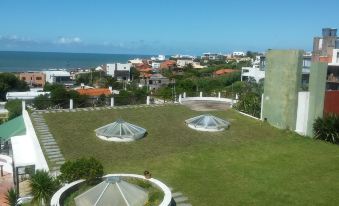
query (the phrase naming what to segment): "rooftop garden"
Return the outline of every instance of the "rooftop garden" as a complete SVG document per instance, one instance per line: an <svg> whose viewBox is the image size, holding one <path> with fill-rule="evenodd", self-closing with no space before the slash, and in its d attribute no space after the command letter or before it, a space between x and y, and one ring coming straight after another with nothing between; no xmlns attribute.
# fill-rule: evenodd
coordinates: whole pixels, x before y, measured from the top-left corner
<svg viewBox="0 0 339 206"><path fill-rule="evenodd" d="M231 125L230 129L222 132L212 133L201 132L190 129L183 123L187 119L202 114L202 112L193 111L183 106L172 105L154 108L118 109L92 112L50 113L44 115L49 127L67 160L72 160L82 157L94 157L102 162L106 174L113 173L132 173L141 174L146 170L150 171L153 177L162 181L170 187L182 192L188 197L191 204L196 206L217 205L336 205L339 200L337 193L339 189L339 146L299 136L291 132L276 129L263 122L242 116L233 110L209 112L213 115L230 121ZM134 142L126 143L117 143L104 141L97 138L94 130L120 118L147 129L148 135L144 138Z"/></svg>

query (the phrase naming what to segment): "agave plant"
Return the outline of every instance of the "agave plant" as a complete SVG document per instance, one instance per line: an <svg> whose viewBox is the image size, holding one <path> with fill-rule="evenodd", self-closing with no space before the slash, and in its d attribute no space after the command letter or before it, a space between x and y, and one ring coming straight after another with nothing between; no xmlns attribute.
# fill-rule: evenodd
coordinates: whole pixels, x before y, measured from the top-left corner
<svg viewBox="0 0 339 206"><path fill-rule="evenodd" d="M33 197L33 202L37 203L39 205L47 205L55 191L58 189L58 182L51 176L50 176L48 172L43 170L37 170L36 173L31 176L29 181L30 183L31 190Z"/></svg>
<svg viewBox="0 0 339 206"><path fill-rule="evenodd" d="M316 139L322 140L330 142L334 144L339 144L339 116L337 115L332 114L327 116L326 116L323 118L317 118L313 125L314 135Z"/></svg>
<svg viewBox="0 0 339 206"><path fill-rule="evenodd" d="M19 196L15 189L13 188L12 188L8 190L5 196L6 204L8 204L10 206L16 206L17 204L17 203Z"/></svg>

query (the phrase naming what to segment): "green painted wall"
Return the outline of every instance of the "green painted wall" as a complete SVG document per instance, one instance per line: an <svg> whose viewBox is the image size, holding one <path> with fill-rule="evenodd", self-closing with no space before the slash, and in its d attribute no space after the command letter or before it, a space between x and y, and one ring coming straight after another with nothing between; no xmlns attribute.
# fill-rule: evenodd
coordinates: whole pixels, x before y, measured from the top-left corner
<svg viewBox="0 0 339 206"><path fill-rule="evenodd" d="M273 126L283 129L289 129L294 131L296 126L296 122L298 99L298 91L300 90L302 69L302 59L303 51L299 50L272 50L267 53L266 60L265 82L264 87L263 117L265 119Z"/></svg>
<svg viewBox="0 0 339 206"><path fill-rule="evenodd" d="M311 137L315 136L313 134L313 124L315 119L323 116L324 105L325 91L326 87L327 65L326 63L317 62L317 63L313 62L310 69L309 91L310 92L309 103L309 110L308 115L307 130L306 135Z"/></svg>

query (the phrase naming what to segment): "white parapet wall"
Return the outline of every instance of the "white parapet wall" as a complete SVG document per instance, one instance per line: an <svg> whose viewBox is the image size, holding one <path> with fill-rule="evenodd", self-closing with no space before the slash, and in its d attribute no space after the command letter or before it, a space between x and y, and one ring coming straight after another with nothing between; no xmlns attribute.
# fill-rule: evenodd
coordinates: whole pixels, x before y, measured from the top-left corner
<svg viewBox="0 0 339 206"><path fill-rule="evenodd" d="M186 97L181 99L181 103L185 102L186 101L210 101L223 102L228 103L232 105L236 103L237 101L237 100L225 98L213 97Z"/></svg>
<svg viewBox="0 0 339 206"><path fill-rule="evenodd" d="M130 177L137 178L149 181L160 188L164 193L164 197L163 201L158 205L160 206L171 206L172 194L170 190L165 184L158 180L153 178L147 179L143 176L142 175L130 174L108 174L110 175L105 175L104 178L115 176L120 177ZM64 193L66 194L67 191L80 184L86 180L79 180L74 182L67 184L56 192L51 199L50 205L53 206L61 206L60 201L63 197Z"/></svg>
<svg viewBox="0 0 339 206"><path fill-rule="evenodd" d="M298 100L297 115L296 124L296 128L295 132L299 133L301 135L306 135L308 118L309 104L310 92L299 92L298 95Z"/></svg>
<svg viewBox="0 0 339 206"><path fill-rule="evenodd" d="M37 169L49 171L49 168L46 160L42 150L32 123L29 115L27 111L28 110L23 110L22 115L23 113L24 124L25 122L26 132L27 138L30 138L34 148L35 158L36 163L35 168Z"/></svg>

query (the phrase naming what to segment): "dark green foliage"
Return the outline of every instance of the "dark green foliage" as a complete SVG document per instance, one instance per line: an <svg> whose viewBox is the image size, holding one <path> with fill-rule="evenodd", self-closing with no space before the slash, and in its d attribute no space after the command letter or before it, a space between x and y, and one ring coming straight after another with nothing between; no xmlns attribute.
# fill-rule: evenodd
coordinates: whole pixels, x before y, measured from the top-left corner
<svg viewBox="0 0 339 206"><path fill-rule="evenodd" d="M119 105L138 104L144 104L146 103L147 91L144 89L133 89L135 90L129 91L121 90L119 94L114 96L115 105L119 106Z"/></svg>
<svg viewBox="0 0 339 206"><path fill-rule="evenodd" d="M18 79L14 74L10 73L0 73L0 101L5 101L6 99L6 93L10 91L28 91L29 89L29 88L26 82Z"/></svg>
<svg viewBox="0 0 339 206"><path fill-rule="evenodd" d="M17 206L17 202L19 197L19 195L14 188L12 188L8 190L5 196L6 203L10 206Z"/></svg>
<svg viewBox="0 0 339 206"><path fill-rule="evenodd" d="M330 114L332 115L325 116L324 118L317 118L313 125L314 134L315 138L321 140L330 142L334 144L339 144L339 116L334 114Z"/></svg>
<svg viewBox="0 0 339 206"><path fill-rule="evenodd" d="M236 109L240 111L251 115L259 118L260 117L261 109L261 96L263 92L263 84L261 83L258 84L253 82L235 82L231 87L233 95L231 96L235 97L235 94L238 94L239 98L238 102L237 103L234 107Z"/></svg>
<svg viewBox="0 0 339 206"><path fill-rule="evenodd" d="M48 172L43 170L38 170L30 177L29 181L31 189L31 192L33 196L33 202L38 204L39 205L49 205L50 200L53 194L57 191L60 186L59 182L51 176L50 176Z"/></svg>
<svg viewBox="0 0 339 206"><path fill-rule="evenodd" d="M7 120L10 120L21 115L22 113L22 101L20 100L11 100L6 103L5 107L9 112L9 119Z"/></svg>
<svg viewBox="0 0 339 206"><path fill-rule="evenodd" d="M103 167L101 163L97 160L95 158L91 157L92 158L82 158L72 161L67 161L62 165L60 169L61 175L59 176L61 181L66 182L70 182L75 181L81 179L85 179L89 184L93 184L94 183L100 178L103 176Z"/></svg>
<svg viewBox="0 0 339 206"><path fill-rule="evenodd" d="M49 95L40 95L34 99L33 102L34 107L39 110L44 110L50 108L52 105L51 98L50 100Z"/></svg>
<svg viewBox="0 0 339 206"><path fill-rule="evenodd" d="M135 67L131 67L130 70L131 80L135 80L139 78L140 74L140 73Z"/></svg>
<svg viewBox="0 0 339 206"><path fill-rule="evenodd" d="M93 85L93 84L101 82L101 80L105 79L106 74L105 73L104 71L92 71L88 73L84 73L77 75L76 80L76 82L79 86L79 84L84 83L86 85Z"/></svg>
<svg viewBox="0 0 339 206"><path fill-rule="evenodd" d="M258 95L252 92L249 92L239 96L239 102L233 107L236 109L240 111L248 114L259 118L260 117L261 107L261 97Z"/></svg>

